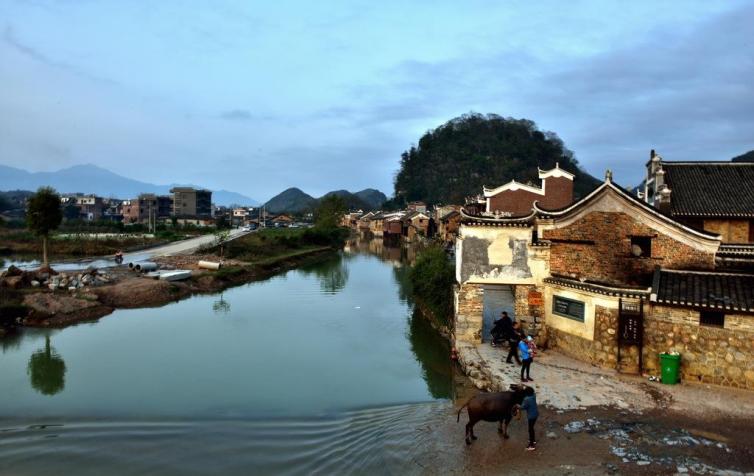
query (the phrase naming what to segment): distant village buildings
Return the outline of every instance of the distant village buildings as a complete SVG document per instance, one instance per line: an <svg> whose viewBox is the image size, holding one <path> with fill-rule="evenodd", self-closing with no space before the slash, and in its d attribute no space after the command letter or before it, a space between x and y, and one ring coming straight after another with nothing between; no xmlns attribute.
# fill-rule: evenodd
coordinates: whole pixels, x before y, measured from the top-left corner
<svg viewBox="0 0 754 476"><path fill-rule="evenodd" d="M614 183L608 171L603 184L585 198L572 202L573 175L558 169L540 171L541 188L513 182L488 190L460 210L461 222L456 247L457 278L455 339L477 343L488 339L492 322L504 309L539 337L540 343L590 363L627 372L659 373L658 353L676 351L682 355L682 379L754 389L754 242L750 234L754 202L754 163L708 162L698 163L664 162L653 152L649 161L647 186L639 198Z"/></svg>

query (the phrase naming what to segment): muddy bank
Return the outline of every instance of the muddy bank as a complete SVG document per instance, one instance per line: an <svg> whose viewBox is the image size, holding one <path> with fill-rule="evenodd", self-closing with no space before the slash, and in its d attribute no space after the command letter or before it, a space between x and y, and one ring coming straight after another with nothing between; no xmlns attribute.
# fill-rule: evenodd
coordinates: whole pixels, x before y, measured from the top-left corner
<svg viewBox="0 0 754 476"><path fill-rule="evenodd" d="M34 291L28 290L24 293L22 303L29 311L26 317L20 320L18 324L29 327L62 327L79 322L97 319L111 313L116 309L151 307L160 306L198 294L218 292L231 287L254 281L266 279L281 272L326 258L337 251L329 247L321 247L270 258L266 261L253 264L230 260L225 262L225 266L217 271L199 270L195 264L201 258L217 261L218 257L209 255L168 257L160 258L161 264L168 268L180 265L185 269L193 269L190 280L171 282L153 279L122 270L114 283L70 292L42 290Z"/></svg>

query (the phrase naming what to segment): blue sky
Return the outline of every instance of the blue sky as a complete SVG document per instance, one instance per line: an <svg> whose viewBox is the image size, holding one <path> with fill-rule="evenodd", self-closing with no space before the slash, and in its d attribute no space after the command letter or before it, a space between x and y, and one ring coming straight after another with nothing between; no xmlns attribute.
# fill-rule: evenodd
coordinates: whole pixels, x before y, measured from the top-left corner
<svg viewBox="0 0 754 476"><path fill-rule="evenodd" d="M557 132L589 173L601 178L606 168L614 169L616 181L627 185L639 182L651 147L668 160L724 160L754 148L754 1L613 2L601 1L537 2L315 2L41 1L0 1L0 163L39 172L92 162L132 178L157 183L191 183L234 190L263 201L288 186L297 186L314 195L341 188L356 190L372 186L390 194L400 155L426 131L469 111L532 119L543 129Z"/></svg>

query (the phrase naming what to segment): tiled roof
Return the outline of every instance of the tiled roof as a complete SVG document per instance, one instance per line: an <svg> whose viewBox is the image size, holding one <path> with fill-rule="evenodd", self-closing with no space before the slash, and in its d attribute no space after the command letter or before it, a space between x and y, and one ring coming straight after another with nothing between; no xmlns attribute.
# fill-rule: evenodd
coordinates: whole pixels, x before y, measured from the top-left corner
<svg viewBox="0 0 754 476"><path fill-rule="evenodd" d="M670 215L675 216L695 216L704 217L725 216L754 217L754 163L712 162L663 162L662 167L665 173L665 181L671 190L670 205Z"/></svg>
<svg viewBox="0 0 754 476"><path fill-rule="evenodd" d="M657 270L654 277L651 300L658 303L749 312L754 312L754 275L748 274Z"/></svg>

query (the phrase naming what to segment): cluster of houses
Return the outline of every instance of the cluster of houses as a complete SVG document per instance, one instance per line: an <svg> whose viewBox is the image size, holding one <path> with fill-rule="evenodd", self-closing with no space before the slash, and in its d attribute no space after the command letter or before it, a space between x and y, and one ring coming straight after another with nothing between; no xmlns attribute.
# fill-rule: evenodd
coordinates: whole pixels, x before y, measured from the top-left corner
<svg viewBox="0 0 754 476"><path fill-rule="evenodd" d="M362 234L383 238L384 241L395 242L402 240L409 242L414 242L426 238L434 238L448 244L453 244L458 231L461 217L460 212L461 206L454 205L434 206L430 211L424 202L410 202L405 210L395 211L372 211L365 213L360 210L346 214L343 218L341 225L352 228Z"/></svg>
<svg viewBox="0 0 754 476"><path fill-rule="evenodd" d="M603 183L588 195L574 202L573 189L574 175L558 167L539 171L540 187L512 181L495 188L484 188L481 195L459 210L460 224L456 246L455 340L478 343L488 340L493 320L504 310L517 319L546 346L588 362L626 372L659 374L658 353L680 353L682 380L754 389L754 163L665 161L652 150L646 166L645 187L637 193L618 186L608 170Z"/></svg>
<svg viewBox="0 0 754 476"><path fill-rule="evenodd" d="M290 226L296 222L291 216L284 214L268 214L256 207L231 207L217 206L212 203L212 191L185 187L175 187L170 190L170 195L161 195L150 193L143 193L132 199L123 200L83 194L65 194L61 196L61 204L67 218L88 221L98 221L103 220L152 226L161 223L175 223L180 225L209 226L215 225L219 219L225 219L227 224L238 226L250 226L285 227Z"/></svg>

